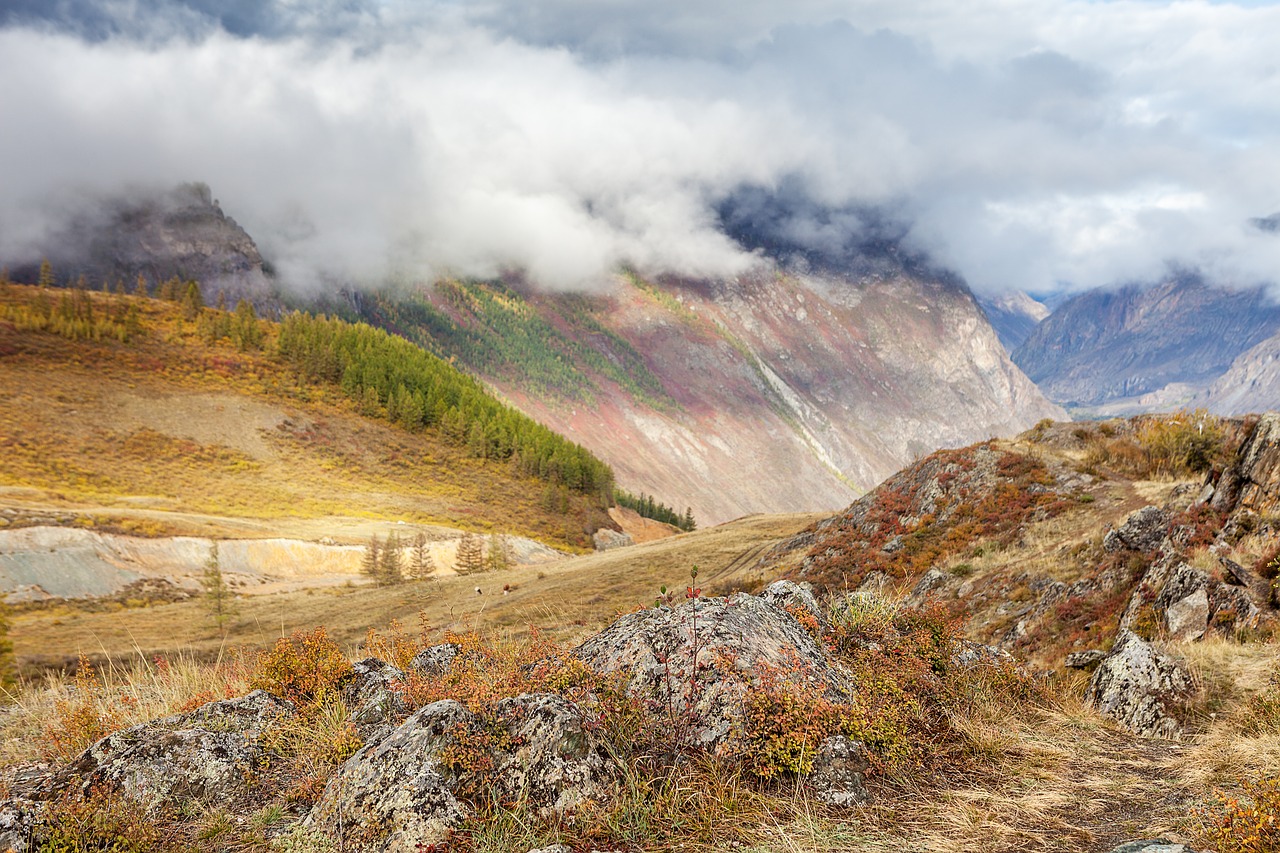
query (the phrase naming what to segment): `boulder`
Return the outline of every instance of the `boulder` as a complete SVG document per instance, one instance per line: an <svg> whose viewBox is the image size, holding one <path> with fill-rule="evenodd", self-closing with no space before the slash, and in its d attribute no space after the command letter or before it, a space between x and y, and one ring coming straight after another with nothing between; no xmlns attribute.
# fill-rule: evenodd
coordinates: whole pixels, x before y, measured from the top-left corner
<svg viewBox="0 0 1280 853"><path fill-rule="evenodd" d="M516 748L511 753L497 758L494 782L508 797L531 803L543 814L566 814L587 801L598 799L607 793L611 769L610 762L599 740L590 730L578 706L556 694L524 694L500 702L496 710Z"/></svg>
<svg viewBox="0 0 1280 853"><path fill-rule="evenodd" d="M1070 653L1065 657L1064 664L1067 668L1089 671L1095 669L1107 655L1105 651L1094 649Z"/></svg>
<svg viewBox="0 0 1280 853"><path fill-rule="evenodd" d="M95 787L119 790L147 808L168 801L195 800L225 804L241 801L251 795L252 775L266 763L265 751L258 741L269 727L294 715L292 704L259 690L242 697L211 702L191 712L164 718L108 735L89 747L69 764L52 775L44 786L47 790L60 791L78 786L84 793Z"/></svg>
<svg viewBox="0 0 1280 853"><path fill-rule="evenodd" d="M202 728L215 731L236 731L256 740L272 725L291 718L296 712L295 705L264 690L255 690L244 696L210 702L190 712L156 720L154 724L172 729L191 728Z"/></svg>
<svg viewBox="0 0 1280 853"><path fill-rule="evenodd" d="M353 663L353 676L343 686L342 697L351 711L350 716L363 740L367 741L374 737L384 733L383 729L408 714L411 710L395 690L394 685L405 680L405 673L398 668L377 658L370 657Z"/></svg>
<svg viewBox="0 0 1280 853"><path fill-rule="evenodd" d="M86 795L94 788L117 789L147 808L178 801L195 800L224 806L248 798L251 788L251 774L265 763L265 751L242 732L192 728L171 730L159 725L148 723L109 735L92 745L53 777L52 788L59 791L77 787Z"/></svg>
<svg viewBox="0 0 1280 853"><path fill-rule="evenodd" d="M1210 581L1208 576L1184 562L1174 567L1171 574L1155 600L1157 610L1164 613L1165 626L1171 639L1189 641L1201 638L1208 628L1210 612L1208 589Z"/></svg>
<svg viewBox="0 0 1280 853"><path fill-rule="evenodd" d="M1171 516L1165 511L1155 506L1147 506L1130 514L1120 526L1111 530L1104 536L1103 545L1104 550L1110 553L1125 549L1143 552L1152 552L1157 550L1165 540Z"/></svg>
<svg viewBox="0 0 1280 853"><path fill-rule="evenodd" d="M757 680L763 667L817 686L834 699L849 695L853 688L850 677L831 663L820 645L790 613L754 596L738 592L729 598L695 599L675 607L661 606L628 614L576 648L572 653L599 675L625 674L629 693L673 717L673 726L687 727L693 743L709 748L725 740L743 721L742 699L748 684Z"/></svg>
<svg viewBox="0 0 1280 853"><path fill-rule="evenodd" d="M34 849L33 832L38 822L38 809L32 802L20 800L0 801L0 850L9 853L28 853Z"/></svg>
<svg viewBox="0 0 1280 853"><path fill-rule="evenodd" d="M475 716L457 701L443 700L423 707L388 736L359 750L332 775L323 793L303 823L342 843L373 853L416 853L422 845L438 844L446 840L449 830L463 820L466 810L453 794L446 768L440 763L440 751L458 740L459 734L475 730L479 724Z"/></svg>
<svg viewBox="0 0 1280 853"><path fill-rule="evenodd" d="M825 739L815 755L813 769L808 781L814 789L816 799L826 804L846 807L864 803L869 798L862 781L869 767L868 754L862 742L851 740L842 734Z"/></svg>
<svg viewBox="0 0 1280 853"><path fill-rule="evenodd" d="M1101 661L1089 684L1086 699L1100 711L1141 736L1148 737L1177 738L1183 731L1175 711L1192 696L1194 685L1191 676L1179 661L1158 651L1131 631L1122 630L1109 654Z"/></svg>
<svg viewBox="0 0 1280 853"><path fill-rule="evenodd" d="M820 630L825 633L830 630L831 626L826 614L814 595L812 585L808 583L797 583L787 580L778 580L768 585L759 595L762 600L776 607L794 612L801 611L813 617Z"/></svg>
<svg viewBox="0 0 1280 853"><path fill-rule="evenodd" d="M466 742L468 750L486 742L495 744L484 758L493 764L486 781L495 796L505 802L523 801L545 816L566 815L585 802L607 794L613 770L602 746L575 704L555 694L526 694L498 702L490 719L482 719L454 700L443 700L423 707L386 737L361 749L337 770L304 824L361 850L388 853L415 853L423 847L444 842L469 809L458 797L458 778L449 768L446 750ZM496 727L506 737L480 739Z"/></svg>
<svg viewBox="0 0 1280 853"><path fill-rule="evenodd" d="M418 653L410 662L410 667L421 674L432 676L439 676L446 673L460 651L460 647L453 643L442 643L428 648Z"/></svg>

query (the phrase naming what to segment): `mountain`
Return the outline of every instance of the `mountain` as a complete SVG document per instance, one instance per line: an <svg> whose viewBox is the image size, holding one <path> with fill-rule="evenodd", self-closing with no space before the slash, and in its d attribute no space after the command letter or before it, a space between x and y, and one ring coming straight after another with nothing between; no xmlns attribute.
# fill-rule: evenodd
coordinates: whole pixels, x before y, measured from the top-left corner
<svg viewBox="0 0 1280 853"><path fill-rule="evenodd" d="M69 283L82 276L90 287L122 282L131 293L139 276L145 277L151 287L172 277L201 281L210 305L221 291L232 306L240 296L260 299L270 291L269 269L250 235L222 210L207 184L191 182L166 191L144 191L80 201L72 215L47 239L44 254L52 264L60 283ZM35 282L40 258L29 258L11 269L14 280Z"/></svg>
<svg viewBox="0 0 1280 853"><path fill-rule="evenodd" d="M1006 349L1011 352L1023 343L1035 329L1051 313L1048 307L1022 292L1016 292L994 296L979 296L978 301L984 313Z"/></svg>
<svg viewBox="0 0 1280 853"><path fill-rule="evenodd" d="M447 282L398 299L383 295L364 301L365 317L466 366L526 412L591 449L613 467L621 485L691 507L700 523L715 523L749 513L793 511L840 506L903 464L937 446L1015 432L1045 417L1062 416L1012 364L968 289L952 279L899 268L853 278L827 271L791 272L769 266L731 280L619 276L611 293L596 296L543 293L518 282Z"/></svg>
<svg viewBox="0 0 1280 853"><path fill-rule="evenodd" d="M1013 360L1054 401L1075 408L1105 407L1098 412L1116 413L1184 402L1222 376L1243 353L1280 331L1280 308L1262 287L1236 289L1210 284L1197 275L1181 274L1150 287L1132 285L1113 290L1100 289L1080 294L1061 305L1012 353Z"/></svg>

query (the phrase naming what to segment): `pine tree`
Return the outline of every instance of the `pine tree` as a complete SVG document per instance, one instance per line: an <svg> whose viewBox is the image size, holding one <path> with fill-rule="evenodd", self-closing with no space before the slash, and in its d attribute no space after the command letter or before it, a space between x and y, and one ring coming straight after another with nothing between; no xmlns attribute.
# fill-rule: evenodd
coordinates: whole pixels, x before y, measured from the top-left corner
<svg viewBox="0 0 1280 853"><path fill-rule="evenodd" d="M180 302L183 311L184 319L193 320L200 314L204 306L200 287L197 281L192 280L187 282L182 294Z"/></svg>
<svg viewBox="0 0 1280 853"><path fill-rule="evenodd" d="M419 532L413 541L411 548L409 568L409 574L415 580L427 580L435 573L435 564L425 534Z"/></svg>
<svg viewBox="0 0 1280 853"><path fill-rule="evenodd" d="M401 552L402 545L397 533L393 532L388 536L382 551L378 569L378 580L381 585L396 585L404 582L403 563Z"/></svg>
<svg viewBox="0 0 1280 853"><path fill-rule="evenodd" d="M490 571L500 571L508 569L511 565L512 557L507 537L499 534L492 534L489 538L489 551L487 563Z"/></svg>
<svg viewBox="0 0 1280 853"><path fill-rule="evenodd" d="M374 533L367 544L361 563L361 574L376 581L378 578L380 566L380 553L381 549L378 537Z"/></svg>
<svg viewBox="0 0 1280 853"><path fill-rule="evenodd" d="M686 531L694 531L697 527L691 507L687 507L686 512L679 526Z"/></svg>
<svg viewBox="0 0 1280 853"><path fill-rule="evenodd" d="M39 270L38 286L42 288L47 288L52 286L56 283L53 272L51 262L46 258L42 260Z"/></svg>
<svg viewBox="0 0 1280 853"><path fill-rule="evenodd" d="M136 280L134 292L134 295L141 297L149 297L149 288L147 280L144 274L139 273Z"/></svg>
<svg viewBox="0 0 1280 853"><path fill-rule="evenodd" d="M220 569L218 545L215 541L212 546L200 581L205 605L219 630L225 634L225 625L235 612L235 604L233 594Z"/></svg>
<svg viewBox="0 0 1280 853"><path fill-rule="evenodd" d="M483 543L480 536L472 533L467 533L459 540L455 562L455 569L459 575L475 574L484 571Z"/></svg>

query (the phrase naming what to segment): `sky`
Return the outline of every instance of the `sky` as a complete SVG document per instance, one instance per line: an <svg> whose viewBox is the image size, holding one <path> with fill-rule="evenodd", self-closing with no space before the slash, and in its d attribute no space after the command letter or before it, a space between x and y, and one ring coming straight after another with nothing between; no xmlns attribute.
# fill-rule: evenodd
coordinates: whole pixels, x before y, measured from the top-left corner
<svg viewBox="0 0 1280 853"><path fill-rule="evenodd" d="M37 251L66 215L94 198L201 180L256 240L288 286L298 290L522 270L544 288L599 289L626 263L648 272L732 277L760 261L731 224L758 211L773 243L836 255L892 224L893 237L986 294L1020 290L1043 294L1158 279L1173 268L1196 269L1224 284L1248 285L1280 279L1280 233L1250 223L1280 211L1280 8L1272 3L1129 0L833 0L0 0L0 259Z"/></svg>

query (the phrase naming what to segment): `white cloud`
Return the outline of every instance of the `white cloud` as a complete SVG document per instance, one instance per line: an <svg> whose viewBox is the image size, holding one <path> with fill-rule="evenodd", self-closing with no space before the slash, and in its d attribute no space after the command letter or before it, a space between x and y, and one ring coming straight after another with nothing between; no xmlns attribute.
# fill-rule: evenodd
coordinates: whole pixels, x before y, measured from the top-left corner
<svg viewBox="0 0 1280 853"><path fill-rule="evenodd" d="M547 286L594 287L624 260L658 271L730 274L752 260L718 226L715 206L743 186L794 190L837 213L821 220L797 217L785 228L792 238L827 244L861 221L838 211L882 206L913 223L910 240L981 289L1081 287L1159 275L1167 263L1200 264L1240 282L1277 278L1280 240L1243 224L1280 209L1280 61L1280 8L1181 2L802 0L793 3L555 0L527 3L289 2L229 14L217 0L104 4L81 0L104 20L97 42L64 33L65 24L0 28L0 113L20 119L20 131L0 135L0 254L10 256L36 241L67 191L204 180L296 287L330 276L374 283L390 275L488 274L518 266ZM247 38L226 33L219 24L261 33Z"/></svg>

